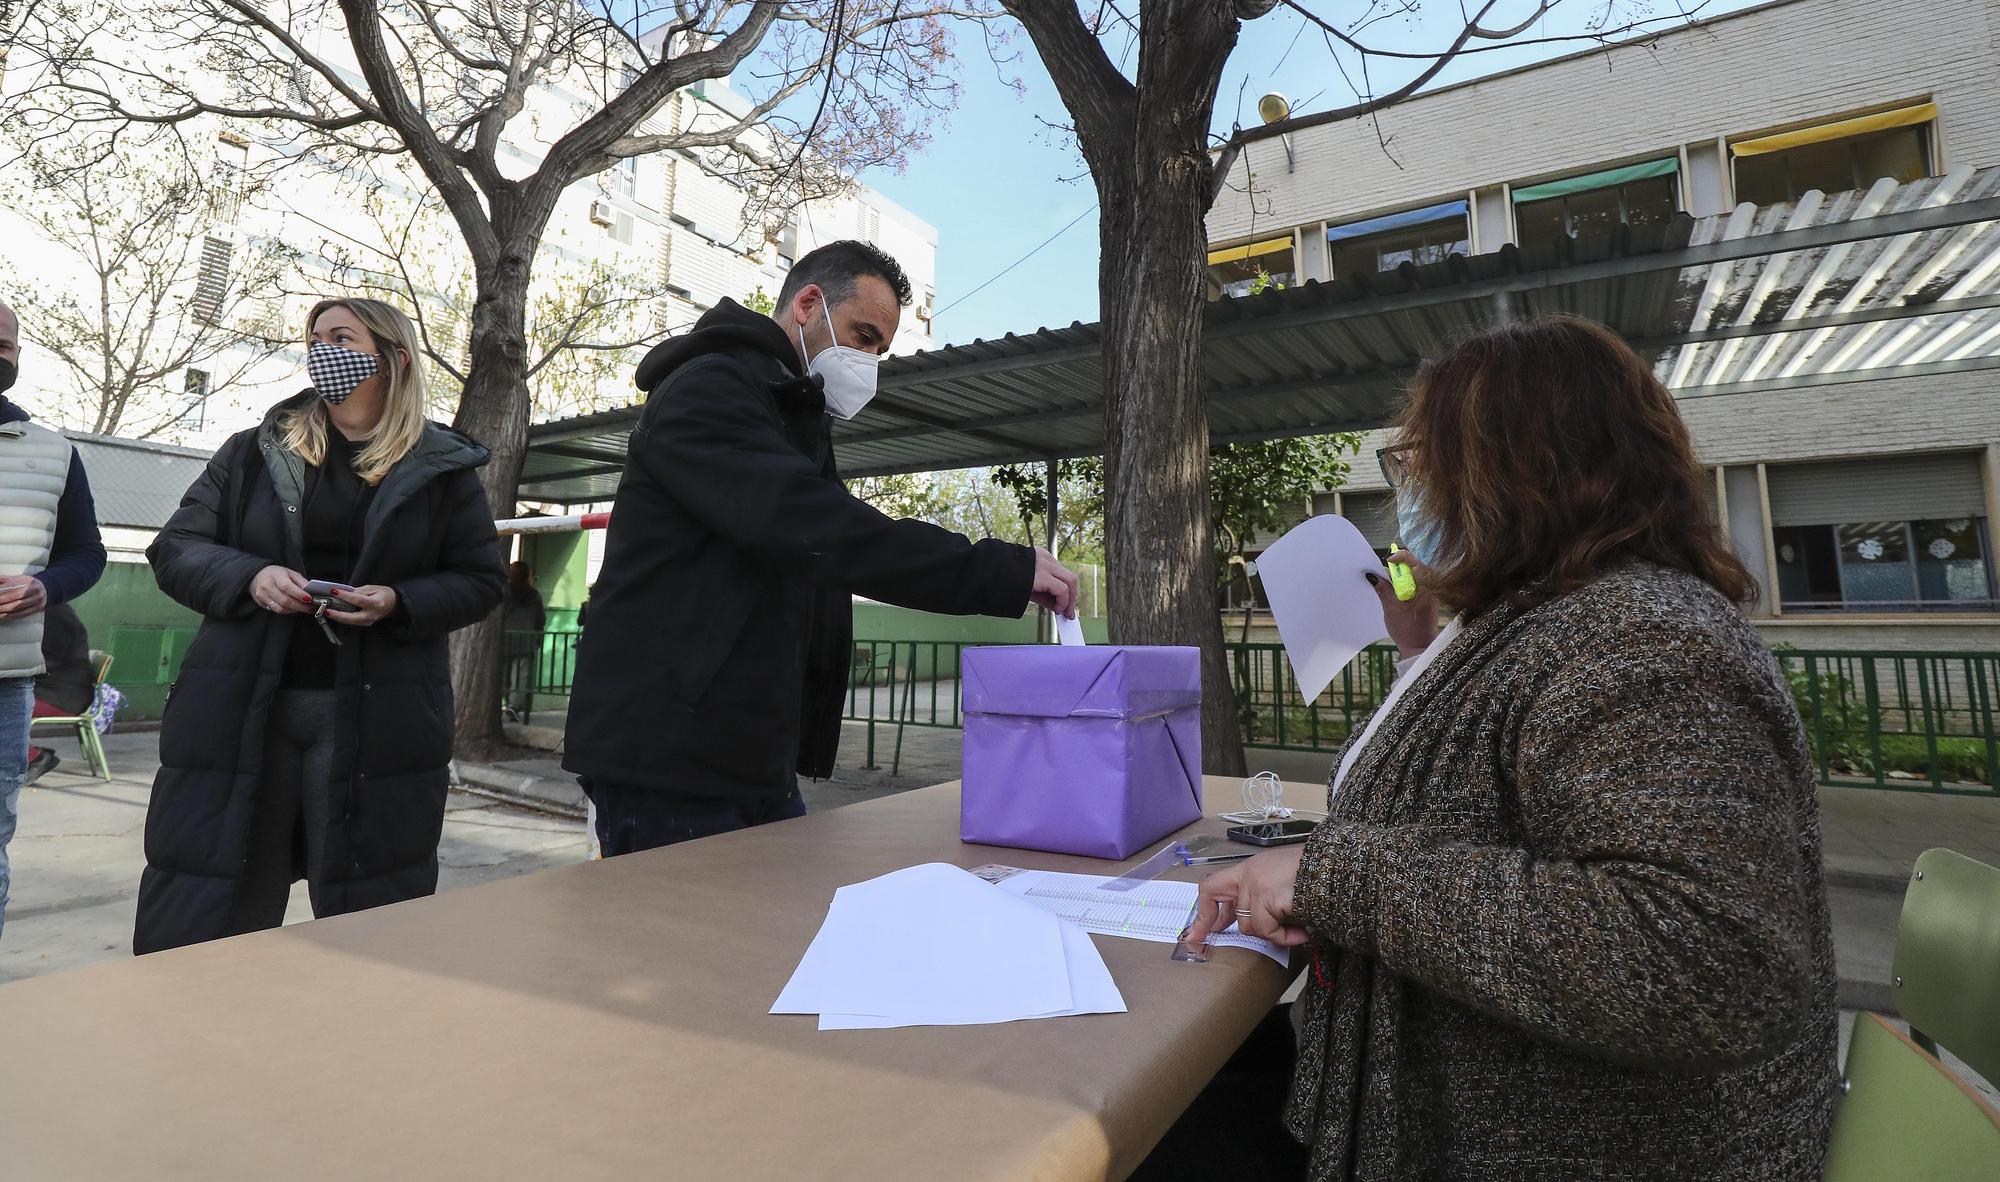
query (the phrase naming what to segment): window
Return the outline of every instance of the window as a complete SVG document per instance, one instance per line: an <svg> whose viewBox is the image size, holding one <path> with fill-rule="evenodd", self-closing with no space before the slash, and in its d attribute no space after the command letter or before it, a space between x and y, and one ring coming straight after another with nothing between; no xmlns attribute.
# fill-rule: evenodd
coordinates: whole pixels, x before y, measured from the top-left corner
<svg viewBox="0 0 2000 1182"><path fill-rule="evenodd" d="M1975 516L1951 519L1861 522L1836 525L1790 526L1774 528L1780 600L1785 611L1869 610L1880 611L1939 610L1989 610L1997 607L1984 520Z"/></svg>
<svg viewBox="0 0 2000 1182"><path fill-rule="evenodd" d="M176 425L185 429L198 431L202 429L205 421L205 408L210 388L210 376L208 372L197 369L184 370L183 408L176 420Z"/></svg>
<svg viewBox="0 0 2000 1182"><path fill-rule="evenodd" d="M1255 573L1255 563L1261 556L1261 552L1244 556L1248 566L1240 566L1230 563L1223 567L1224 583L1222 601L1222 611L1266 610L1267 604L1261 576Z"/></svg>
<svg viewBox="0 0 2000 1182"><path fill-rule="evenodd" d="M639 162L637 157L625 157L601 174L605 189L609 193L628 199L636 198L637 189Z"/></svg>
<svg viewBox="0 0 2000 1182"><path fill-rule="evenodd" d="M1566 237L1600 236L1613 232L1619 225L1650 226L1671 221L1678 209L1678 159L1671 158L1523 188L1514 192L1518 243L1524 247L1544 247Z"/></svg>
<svg viewBox="0 0 2000 1182"><path fill-rule="evenodd" d="M1208 299L1234 298L1252 294L1260 289L1260 279L1268 274L1267 287L1287 287L1294 284L1296 272L1292 237L1288 236L1215 251L1208 254Z"/></svg>
<svg viewBox="0 0 2000 1182"><path fill-rule="evenodd" d="M1420 266L1471 253L1466 201L1456 201L1333 227L1326 231L1333 277L1367 276L1396 269L1405 263Z"/></svg>
<svg viewBox="0 0 2000 1182"><path fill-rule="evenodd" d="M211 236L204 241L191 308L195 315L202 323L212 325L218 323L228 292L230 266L233 254L233 245L228 240Z"/></svg>
<svg viewBox="0 0 2000 1182"><path fill-rule="evenodd" d="M1342 514L1354 524L1379 557L1386 559L1389 545L1396 539L1397 529L1394 493L1386 492L1348 492L1341 494ZM1316 511L1319 499L1315 497Z"/></svg>
<svg viewBox="0 0 2000 1182"><path fill-rule="evenodd" d="M798 223L795 218L786 222L777 239L777 256L781 266L787 268L793 265L798 253L799 231Z"/></svg>
<svg viewBox="0 0 2000 1182"><path fill-rule="evenodd" d="M1731 146L1737 200L1762 205L1794 201L1810 190L1832 193L1864 189L1885 176L1904 183L1932 175L1930 132L1938 111L1933 103L1737 142Z"/></svg>
<svg viewBox="0 0 2000 1182"><path fill-rule="evenodd" d="M237 221L241 206L245 168L242 151L225 146L215 161L211 176L209 208L212 219L227 226Z"/></svg>
<svg viewBox="0 0 2000 1182"><path fill-rule="evenodd" d="M615 215L609 231L614 239L622 244L629 245L634 243L635 220L632 214L620 210Z"/></svg>

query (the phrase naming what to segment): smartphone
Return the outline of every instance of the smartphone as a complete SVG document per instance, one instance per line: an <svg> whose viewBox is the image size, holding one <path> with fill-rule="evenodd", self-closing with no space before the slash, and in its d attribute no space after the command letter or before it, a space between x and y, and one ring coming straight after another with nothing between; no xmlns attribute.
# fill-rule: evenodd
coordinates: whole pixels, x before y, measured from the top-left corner
<svg viewBox="0 0 2000 1182"><path fill-rule="evenodd" d="M1274 846L1302 842L1313 832L1319 822L1311 820L1294 819L1288 820L1230 827L1225 831L1230 840L1260 846Z"/></svg>
<svg viewBox="0 0 2000 1182"><path fill-rule="evenodd" d="M325 601L328 611L350 612L359 610L358 606L342 602L334 596L333 591L350 592L356 589L352 585L324 580L309 580L305 586L306 593L316 601Z"/></svg>

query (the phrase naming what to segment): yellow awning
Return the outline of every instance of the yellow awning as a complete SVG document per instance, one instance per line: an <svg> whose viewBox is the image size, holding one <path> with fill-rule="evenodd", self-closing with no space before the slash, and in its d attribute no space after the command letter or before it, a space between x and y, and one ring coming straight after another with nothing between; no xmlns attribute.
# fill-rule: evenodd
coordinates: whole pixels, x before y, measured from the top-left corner
<svg viewBox="0 0 2000 1182"><path fill-rule="evenodd" d="M1927 103L1736 142L1730 146L1735 157L1755 156L1885 130L1919 125L1933 121L1939 116L1936 102Z"/></svg>
<svg viewBox="0 0 2000 1182"><path fill-rule="evenodd" d="M1292 246L1291 236L1269 240L1212 252L1208 256L1208 264L1212 266L1238 261L1282 250L1289 251Z"/></svg>

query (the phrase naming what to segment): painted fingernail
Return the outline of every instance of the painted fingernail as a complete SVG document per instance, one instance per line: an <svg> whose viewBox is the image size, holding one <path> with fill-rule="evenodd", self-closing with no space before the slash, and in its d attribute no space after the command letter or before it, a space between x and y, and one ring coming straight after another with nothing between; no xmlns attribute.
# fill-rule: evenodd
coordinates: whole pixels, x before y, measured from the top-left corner
<svg viewBox="0 0 2000 1182"><path fill-rule="evenodd" d="M1364 572L1364 576L1371 585L1379 585L1380 579L1377 575L1371 572Z"/></svg>

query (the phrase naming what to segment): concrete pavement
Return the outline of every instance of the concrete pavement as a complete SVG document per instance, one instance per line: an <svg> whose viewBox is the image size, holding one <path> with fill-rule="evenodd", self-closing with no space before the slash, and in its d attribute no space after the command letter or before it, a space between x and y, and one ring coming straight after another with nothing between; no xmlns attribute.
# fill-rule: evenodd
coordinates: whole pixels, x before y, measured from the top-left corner
<svg viewBox="0 0 2000 1182"><path fill-rule="evenodd" d="M52 740L63 765L21 793L19 830L9 847L12 865L12 897L0 946L0 983L129 956L138 885L143 863L143 825L152 780L158 766L156 732L119 732L105 738L105 750L115 777L108 783L87 775L73 739ZM449 799L440 856L441 891L583 860L588 848L580 821L521 810L455 791ZM286 922L312 919L304 883L295 884Z"/></svg>

